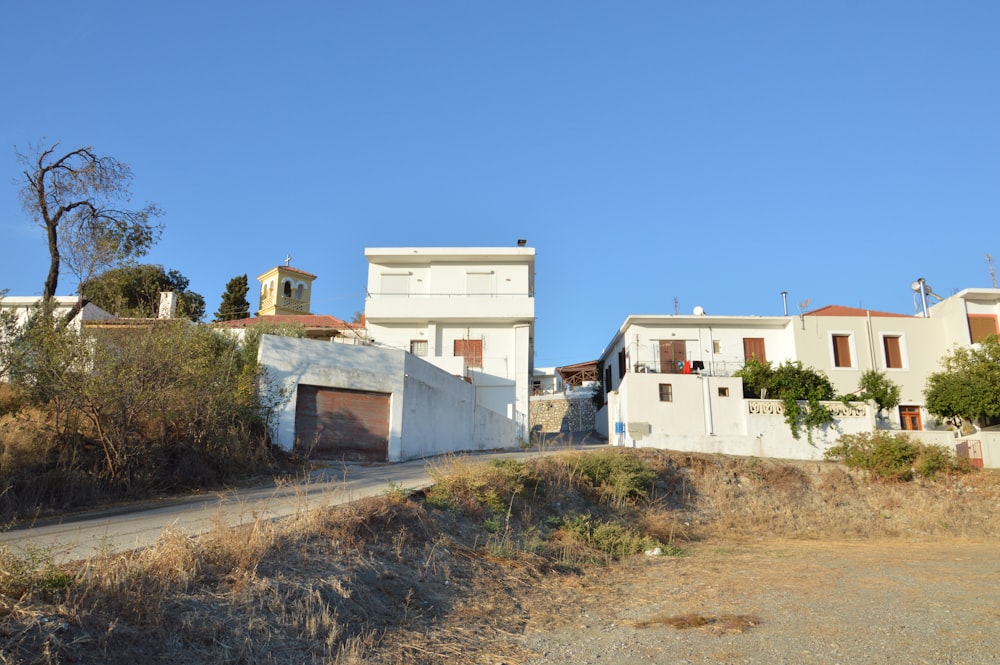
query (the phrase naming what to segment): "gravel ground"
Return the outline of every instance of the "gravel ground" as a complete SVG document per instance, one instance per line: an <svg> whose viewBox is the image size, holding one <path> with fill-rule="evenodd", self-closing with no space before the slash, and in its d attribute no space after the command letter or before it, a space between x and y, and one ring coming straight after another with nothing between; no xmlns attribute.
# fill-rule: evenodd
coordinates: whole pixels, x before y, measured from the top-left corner
<svg viewBox="0 0 1000 665"><path fill-rule="evenodd" d="M653 558L564 581L560 587L539 589L531 607L559 606L561 615L538 611L524 634L524 646L539 655L524 665L624 665L658 663L808 664L939 664L975 665L1000 662L1000 549L996 544L949 540L932 542L837 543L802 541L779 541L737 545L699 544L683 558ZM699 617L706 623L699 627L675 629L668 621L685 615Z"/></svg>

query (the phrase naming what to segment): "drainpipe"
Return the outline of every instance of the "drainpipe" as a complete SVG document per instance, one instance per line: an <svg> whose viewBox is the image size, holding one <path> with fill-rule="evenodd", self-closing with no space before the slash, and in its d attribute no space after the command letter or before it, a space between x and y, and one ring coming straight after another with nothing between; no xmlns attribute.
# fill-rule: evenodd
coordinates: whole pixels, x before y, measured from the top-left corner
<svg viewBox="0 0 1000 665"><path fill-rule="evenodd" d="M705 425L707 434L714 437L714 420L712 408L712 399L710 387L710 378L707 376L698 376L703 380L704 390L705 414Z"/></svg>

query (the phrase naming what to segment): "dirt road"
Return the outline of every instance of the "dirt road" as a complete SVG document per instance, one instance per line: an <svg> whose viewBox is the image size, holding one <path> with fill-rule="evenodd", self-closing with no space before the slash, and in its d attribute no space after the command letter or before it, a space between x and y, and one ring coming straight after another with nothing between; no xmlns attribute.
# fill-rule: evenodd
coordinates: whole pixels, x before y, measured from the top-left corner
<svg viewBox="0 0 1000 665"><path fill-rule="evenodd" d="M636 564L594 571L555 589L549 585L527 601L537 610L524 636L524 645L538 654L529 665L573 665L674 663L847 664L940 664L975 665L1000 662L1000 553L995 544L941 539L934 542L840 542L784 541L696 545L688 557L647 559ZM559 615L539 609L546 605L559 608ZM674 628L682 620L698 627Z"/></svg>

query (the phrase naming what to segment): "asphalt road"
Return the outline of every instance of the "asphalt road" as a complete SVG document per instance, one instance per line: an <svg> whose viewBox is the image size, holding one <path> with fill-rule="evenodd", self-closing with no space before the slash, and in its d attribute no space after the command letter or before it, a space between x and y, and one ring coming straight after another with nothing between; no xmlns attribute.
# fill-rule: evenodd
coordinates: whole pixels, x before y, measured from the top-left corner
<svg viewBox="0 0 1000 665"><path fill-rule="evenodd" d="M0 547L18 551L32 545L51 553L55 563L83 560L96 555L139 549L154 544L168 527L193 535L206 532L221 523L232 526L262 518L275 519L289 516L301 510L342 503L396 489L417 490L431 484L428 467L436 462L432 459L371 466L332 464L311 472L300 480L211 494L120 507L22 526L0 533ZM557 452L568 447L552 447L548 449L475 454L474 458L520 457Z"/></svg>

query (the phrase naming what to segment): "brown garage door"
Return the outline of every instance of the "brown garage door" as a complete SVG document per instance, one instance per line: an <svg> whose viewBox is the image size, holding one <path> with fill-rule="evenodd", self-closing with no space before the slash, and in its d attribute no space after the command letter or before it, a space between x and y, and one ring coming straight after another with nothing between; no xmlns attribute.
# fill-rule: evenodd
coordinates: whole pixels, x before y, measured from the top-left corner
<svg viewBox="0 0 1000 665"><path fill-rule="evenodd" d="M315 458L355 461L387 461L389 426L389 394L303 385L299 385L296 399L295 452Z"/></svg>

